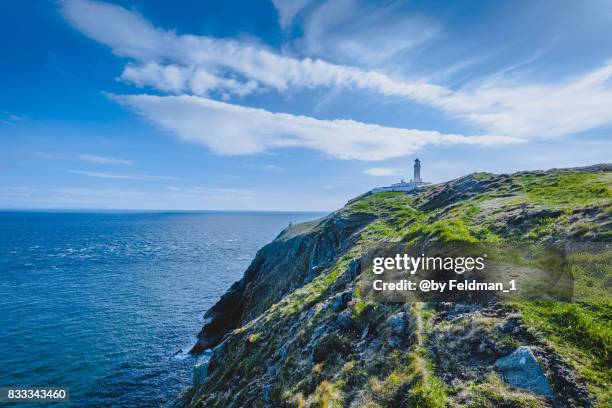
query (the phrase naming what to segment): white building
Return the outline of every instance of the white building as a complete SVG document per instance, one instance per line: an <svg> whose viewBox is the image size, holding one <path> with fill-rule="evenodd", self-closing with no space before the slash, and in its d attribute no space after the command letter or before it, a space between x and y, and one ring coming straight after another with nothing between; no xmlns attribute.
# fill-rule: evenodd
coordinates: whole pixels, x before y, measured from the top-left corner
<svg viewBox="0 0 612 408"><path fill-rule="evenodd" d="M415 161L413 171L413 177L409 182L405 182L403 179L398 183L391 184L390 186L378 187L371 190L372 193L385 192L401 192L410 191L414 190L428 183L423 182L421 178L421 167L420 160L417 158Z"/></svg>

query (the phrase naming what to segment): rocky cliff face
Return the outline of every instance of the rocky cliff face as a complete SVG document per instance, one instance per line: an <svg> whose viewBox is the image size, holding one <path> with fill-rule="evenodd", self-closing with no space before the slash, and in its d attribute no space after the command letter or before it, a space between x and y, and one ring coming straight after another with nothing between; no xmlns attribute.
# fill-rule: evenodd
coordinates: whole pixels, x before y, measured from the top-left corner
<svg viewBox="0 0 612 408"><path fill-rule="evenodd" d="M353 245L359 231L376 218L372 214L356 213L345 216L339 211L320 220L288 227L272 242L260 250L240 281L236 282L204 316L207 323L198 335L198 341L190 352L197 353L217 345L227 332L248 322L264 312L290 292L312 281L319 273L332 265L340 254Z"/></svg>
<svg viewBox="0 0 612 408"><path fill-rule="evenodd" d="M612 258L608 246L612 238L612 165L600 165L587 168L514 173L510 175L474 174L446 183L428 186L414 193L383 193L360 196L341 209L320 220L288 227L270 244L261 249L242 278L205 314L206 322L191 353L213 349L206 376L198 374L198 382L175 401L176 406L212 407L279 406L399 406L437 407L450 406L610 406L612 330L611 317ZM484 304L450 303L379 303L364 293L360 279L361 259L369 247L381 242L544 242L556 245L571 243L597 243L597 252L585 246L569 255L578 303L497 301Z"/></svg>

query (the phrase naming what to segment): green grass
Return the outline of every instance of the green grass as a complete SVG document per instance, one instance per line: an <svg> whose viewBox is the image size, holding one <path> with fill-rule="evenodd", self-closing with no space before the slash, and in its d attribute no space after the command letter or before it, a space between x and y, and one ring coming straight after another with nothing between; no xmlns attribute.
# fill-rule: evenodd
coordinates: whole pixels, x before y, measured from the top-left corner
<svg viewBox="0 0 612 408"><path fill-rule="evenodd" d="M388 223L382 220L377 220L369 225L364 232L362 239L366 241L387 241L395 239L401 236L402 229Z"/></svg>
<svg viewBox="0 0 612 408"><path fill-rule="evenodd" d="M344 337L333 334L328 334L318 340L313 349L313 356L315 363L319 363L323 362L329 358L334 358L336 354L347 352L349 347L349 341Z"/></svg>
<svg viewBox="0 0 612 408"><path fill-rule="evenodd" d="M351 213L355 213L359 212L379 215L383 213L389 213L404 209L409 201L406 194L399 192L383 192L369 195L358 200L349 205L345 210Z"/></svg>
<svg viewBox="0 0 612 408"><path fill-rule="evenodd" d="M495 175L493 173L481 172L476 172L471 174L471 176L476 180L482 180L490 177Z"/></svg>
<svg viewBox="0 0 612 408"><path fill-rule="evenodd" d="M364 326L373 323L379 323L385 316L387 312L387 308L378 302L371 300L366 300L366 301L359 299L354 303L352 311L352 318L357 325Z"/></svg>
<svg viewBox="0 0 612 408"><path fill-rule="evenodd" d="M409 368L410 373L415 379L414 384L408 392L407 397L408 406L428 408L441 408L446 406L447 399L446 390L446 386L443 381L433 374L433 368L424 348L419 348L411 353L409 357L411 361Z"/></svg>
<svg viewBox="0 0 612 408"><path fill-rule="evenodd" d="M523 183L527 200L534 203L554 206L558 205L565 206L586 206L609 202L612 198L612 190L610 186L612 183L612 176L608 173L599 174L595 173L577 172L561 172L543 177L543 176L531 174L517 177Z"/></svg>
<svg viewBox="0 0 612 408"><path fill-rule="evenodd" d="M342 368L340 375L340 380L342 381L346 388L359 387L366 383L367 379L367 373L365 369L359 365L358 361L352 360L345 363Z"/></svg>
<svg viewBox="0 0 612 408"><path fill-rule="evenodd" d="M588 381L591 391L602 405L612 403L612 396L609 386L612 382L612 303L608 302L585 304L550 302L527 302L514 304L522 312L523 318L528 325L540 332L555 346L557 352L568 359L574 368Z"/></svg>
<svg viewBox="0 0 612 408"><path fill-rule="evenodd" d="M256 333L250 335L247 340L250 345L256 345L259 341L261 337L261 335L260 333Z"/></svg>
<svg viewBox="0 0 612 408"><path fill-rule="evenodd" d="M308 305L314 304L324 296L324 295L341 274L345 272L348 266L349 262L355 258L360 249L356 246L338 260L329 272L320 275L304 286L287 295L278 303L271 307L272 314L268 314L268 319L275 317L278 312L284 316L292 315L299 312Z"/></svg>
<svg viewBox="0 0 612 408"><path fill-rule="evenodd" d="M508 387L496 374L491 374L481 383L470 386L468 395L469 401L466 405L471 407L488 408L513 408L517 407L532 408L538 408L547 406L544 402L532 394Z"/></svg>
<svg viewBox="0 0 612 408"><path fill-rule="evenodd" d="M322 381L317 387L314 393L314 397L313 406L321 408L341 408L343 405L343 401L342 394L338 387L334 383L327 381Z"/></svg>
<svg viewBox="0 0 612 408"><path fill-rule="evenodd" d="M531 239L536 239L552 234L554 228L557 223L557 217L546 217L537 220L535 224L527 233L527 237Z"/></svg>
<svg viewBox="0 0 612 408"><path fill-rule="evenodd" d="M501 239L484 225L479 225L475 218L480 212L479 203L487 199L484 194L456 206L442 219L432 219L437 214L421 211L412 207L415 195L409 195L401 193L389 192L372 194L354 202L346 208L348 212L362 212L376 215L379 219L368 226L364 232L362 239L367 242L387 240L395 240L404 236L410 239L417 240L426 238L434 241L445 242L497 242Z"/></svg>
<svg viewBox="0 0 612 408"><path fill-rule="evenodd" d="M574 290L574 298L581 301L603 301L612 302L612 252L606 251L604 252L579 252L571 254L567 257L575 283Z"/></svg>
<svg viewBox="0 0 612 408"><path fill-rule="evenodd" d="M418 348L408 352L396 351L387 357L384 368L389 372L381 378L376 374L371 376L368 383L369 398L381 406L403 406L429 408L441 408L447 405L446 385L433 373L433 368L427 357L424 349Z"/></svg>
<svg viewBox="0 0 612 408"><path fill-rule="evenodd" d="M461 218L452 218L450 219L442 219L429 223L425 220L414 223L408 230L407 237L414 240L422 239L426 238L431 241L442 242L464 242L468 243L487 242L499 242L499 237L483 226L470 226L467 221Z"/></svg>

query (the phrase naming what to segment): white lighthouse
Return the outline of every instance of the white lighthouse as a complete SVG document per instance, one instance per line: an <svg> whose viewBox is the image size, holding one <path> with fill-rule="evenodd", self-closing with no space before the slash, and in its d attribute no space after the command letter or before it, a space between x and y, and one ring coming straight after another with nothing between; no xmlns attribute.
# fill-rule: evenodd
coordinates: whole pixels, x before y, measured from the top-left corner
<svg viewBox="0 0 612 408"><path fill-rule="evenodd" d="M378 187L371 190L372 193L385 192L401 192L412 191L427 183L423 182L421 178L421 164L420 159L416 158L414 163L413 170L413 177L410 182L406 182L402 180L398 183L391 184L390 186Z"/></svg>
<svg viewBox="0 0 612 408"><path fill-rule="evenodd" d="M420 174L421 168L420 160L417 158L414 163L414 174L413 181L414 183L418 183L422 182Z"/></svg>

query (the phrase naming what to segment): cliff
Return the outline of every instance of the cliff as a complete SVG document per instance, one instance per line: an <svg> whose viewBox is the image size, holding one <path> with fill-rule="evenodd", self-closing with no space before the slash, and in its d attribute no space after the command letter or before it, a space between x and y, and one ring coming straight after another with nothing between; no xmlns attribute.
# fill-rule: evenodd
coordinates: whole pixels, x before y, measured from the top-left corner
<svg viewBox="0 0 612 408"><path fill-rule="evenodd" d="M612 164L583 168L534 171L500 175L476 173L445 183L426 186L414 192L365 194L351 201L343 208L319 220L288 227L272 242L260 250L240 281L236 282L209 311L192 353L213 349L206 375L198 375L197 383L177 399L174 406L206 407L287 406L355 407L398 406L438 407L449 406L611 406L612 303L610 299L612 257L608 246L612 238ZM574 285L574 302L564 303L554 301L463 303L436 302L378 303L362 290L361 259L370 247L381 242L423 243L427 242L530 243L539 242L553 245L590 244L568 254ZM539 383L523 385L520 370L509 374L517 360L531 368L530 376L539 378Z"/></svg>

